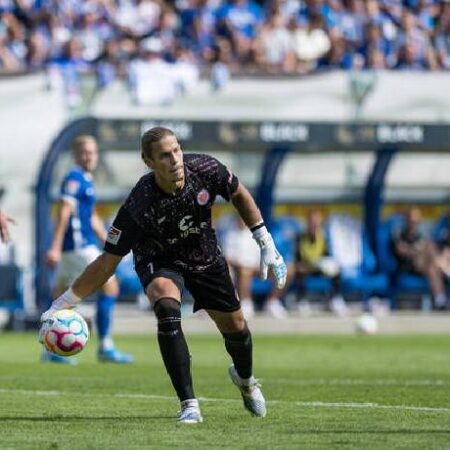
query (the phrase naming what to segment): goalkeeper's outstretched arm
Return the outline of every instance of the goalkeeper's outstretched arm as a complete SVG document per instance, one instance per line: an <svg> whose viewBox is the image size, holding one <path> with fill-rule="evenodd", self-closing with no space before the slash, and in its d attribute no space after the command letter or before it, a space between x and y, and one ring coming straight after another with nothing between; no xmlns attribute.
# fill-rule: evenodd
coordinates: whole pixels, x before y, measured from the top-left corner
<svg viewBox="0 0 450 450"><path fill-rule="evenodd" d="M74 282L71 287L53 302L49 310L43 313L40 320L44 321L48 318L55 312L62 309L72 308L84 298L92 294L105 284L114 273L117 266L120 262L123 256L114 255L105 251L100 255L91 263L87 266L81 274Z"/></svg>

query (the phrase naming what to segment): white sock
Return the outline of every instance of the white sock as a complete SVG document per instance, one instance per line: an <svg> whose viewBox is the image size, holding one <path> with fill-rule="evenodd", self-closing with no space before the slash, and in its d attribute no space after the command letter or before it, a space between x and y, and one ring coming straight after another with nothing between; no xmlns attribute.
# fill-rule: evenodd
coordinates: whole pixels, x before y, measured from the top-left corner
<svg viewBox="0 0 450 450"><path fill-rule="evenodd" d="M187 399L180 402L181 406L181 408L194 407L199 408L199 403L197 399L195 398L193 399Z"/></svg>
<svg viewBox="0 0 450 450"><path fill-rule="evenodd" d="M104 351L114 348L114 344L112 338L109 336L104 336L100 341L100 349Z"/></svg>
<svg viewBox="0 0 450 450"><path fill-rule="evenodd" d="M253 375L250 376L252 377L246 378L241 378L238 374L241 384L244 386L248 386L252 385L256 383L256 381Z"/></svg>

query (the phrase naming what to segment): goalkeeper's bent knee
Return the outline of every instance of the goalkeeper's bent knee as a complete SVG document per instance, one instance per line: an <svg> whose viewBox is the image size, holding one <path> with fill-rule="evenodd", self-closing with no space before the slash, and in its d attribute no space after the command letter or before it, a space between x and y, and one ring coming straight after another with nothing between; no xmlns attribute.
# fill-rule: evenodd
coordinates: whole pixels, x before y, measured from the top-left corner
<svg viewBox="0 0 450 450"><path fill-rule="evenodd" d="M177 334L177 332L181 331L181 306L179 302L173 298L169 297L163 297L156 302L154 306L154 311L156 316L158 320L158 335L172 335Z"/></svg>

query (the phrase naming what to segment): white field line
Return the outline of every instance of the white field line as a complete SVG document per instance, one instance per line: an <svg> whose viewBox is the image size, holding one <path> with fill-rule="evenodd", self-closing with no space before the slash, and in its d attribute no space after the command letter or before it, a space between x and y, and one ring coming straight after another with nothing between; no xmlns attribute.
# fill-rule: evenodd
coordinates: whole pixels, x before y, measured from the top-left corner
<svg viewBox="0 0 450 450"><path fill-rule="evenodd" d="M314 386L363 386L440 386L450 386L450 380L437 380L421 379L413 380L391 379L313 379L291 379L276 378L272 379L261 379L261 382L268 384L276 384Z"/></svg>
<svg viewBox="0 0 450 450"><path fill-rule="evenodd" d="M266 402L271 405L280 404L292 404L301 407L326 408L347 409L364 409L387 410L397 410L421 412L450 413L450 408L444 407L433 407L406 405L386 405L369 402L365 403L349 402L329 402L313 401L309 402L281 400L273 400ZM88 397L113 398L148 400L176 400L174 396L169 396L146 394L119 393L115 394L81 394L76 392L66 391L48 391L36 390L14 389L0 388L0 394L18 394L40 396L55 396L64 395L68 396L72 395ZM235 403L241 403L241 399L207 398L201 397L198 399L202 402Z"/></svg>

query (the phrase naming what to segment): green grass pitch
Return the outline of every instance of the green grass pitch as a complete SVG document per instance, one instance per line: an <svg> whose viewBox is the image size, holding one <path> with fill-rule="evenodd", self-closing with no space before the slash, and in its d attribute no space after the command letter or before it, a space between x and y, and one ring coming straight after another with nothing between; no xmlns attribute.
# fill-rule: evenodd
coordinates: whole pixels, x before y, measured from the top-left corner
<svg viewBox="0 0 450 450"><path fill-rule="evenodd" d="M261 380L268 405L268 416L263 419L252 418L243 408L239 393L227 377L228 359L219 336L187 336L193 359L193 370L196 392L201 401L204 423L195 425L177 424L174 419L178 404L162 365L155 336L123 336L116 338L120 348L135 354L137 362L129 367L97 363L95 356L95 339L91 340L79 359L79 366L71 367L40 363L36 334L4 334L0 334L0 449L153 449L157 448L218 449L252 448L271 449L437 449L450 448L450 336L263 336L255 335L255 373Z"/></svg>

